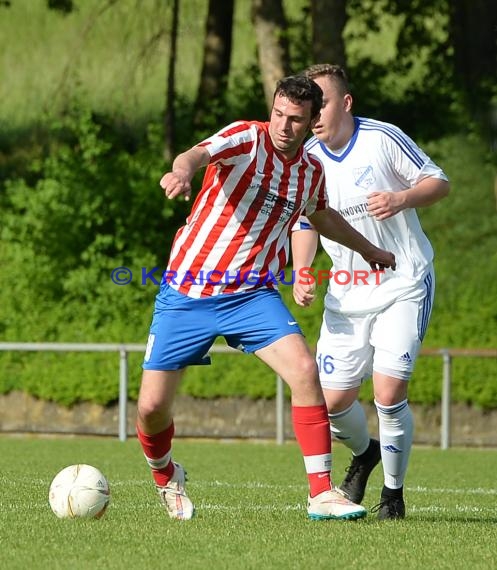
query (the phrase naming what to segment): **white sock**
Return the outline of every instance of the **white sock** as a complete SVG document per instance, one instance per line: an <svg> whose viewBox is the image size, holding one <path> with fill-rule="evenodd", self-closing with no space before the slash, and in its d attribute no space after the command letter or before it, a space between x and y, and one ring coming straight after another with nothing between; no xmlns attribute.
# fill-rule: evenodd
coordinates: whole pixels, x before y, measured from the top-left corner
<svg viewBox="0 0 497 570"><path fill-rule="evenodd" d="M366 451L369 445L370 439L367 423L366 415L363 408L360 403L356 400L350 407L345 410L335 414L329 414L331 432L333 438L341 442L352 451L355 456L360 455Z"/></svg>
<svg viewBox="0 0 497 570"><path fill-rule="evenodd" d="M382 406L375 401L379 422L379 433L385 486L392 489L398 489L403 486L412 445L413 433L413 420L412 413L409 407L407 398L401 402L392 406Z"/></svg>

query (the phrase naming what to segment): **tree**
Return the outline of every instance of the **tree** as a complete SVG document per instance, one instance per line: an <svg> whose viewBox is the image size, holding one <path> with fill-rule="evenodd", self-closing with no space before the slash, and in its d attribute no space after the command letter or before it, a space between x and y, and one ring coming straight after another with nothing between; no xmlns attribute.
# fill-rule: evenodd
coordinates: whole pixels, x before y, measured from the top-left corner
<svg viewBox="0 0 497 570"><path fill-rule="evenodd" d="M49 9L55 10L65 14L71 13L75 9L73 0L47 0L47 5Z"/></svg>
<svg viewBox="0 0 497 570"><path fill-rule="evenodd" d="M200 81L195 105L194 126L198 128L202 128L215 126L223 116L224 110L225 91L227 86L231 57L234 4L234 0L224 0L220 2L216 0L209 0L208 14L206 24L206 31L204 43L204 55Z"/></svg>
<svg viewBox="0 0 497 570"><path fill-rule="evenodd" d="M346 63L345 46L343 38L343 32L347 20L346 9L346 0L311 0L312 28L312 54L314 63L334 63L346 67Z"/></svg>
<svg viewBox="0 0 497 570"><path fill-rule="evenodd" d="M454 0L449 3L450 15L450 42L453 46L454 72L456 83L464 94L465 104L472 118L474 119L495 137L497 130L497 109L492 107L490 102L492 95L496 96L497 46L497 10L494 0Z"/></svg>
<svg viewBox="0 0 497 570"><path fill-rule="evenodd" d="M281 0L253 0L252 7L252 19L256 33L258 56L267 108L271 109L276 82L290 72L288 39L286 31L287 23Z"/></svg>
<svg viewBox="0 0 497 570"><path fill-rule="evenodd" d="M447 133L469 128L469 115L481 125L489 124L489 102L496 89L495 72L496 51L495 34L497 13L494 0L378 0L373 3L366 0L347 0L347 16L359 25L349 30L348 37L357 43L370 33L381 32L387 17L397 24L392 33L396 35L394 55L382 62L375 61L368 53L348 65L357 102L367 108L361 108L359 112L393 121L416 137L427 139L439 137Z"/></svg>
<svg viewBox="0 0 497 570"><path fill-rule="evenodd" d="M175 154L175 126L176 122L175 107L175 66L177 50L177 45L179 18L179 0L173 0L172 9L172 17L170 41L169 62L167 79L166 100L166 105L164 115L164 159L169 162Z"/></svg>

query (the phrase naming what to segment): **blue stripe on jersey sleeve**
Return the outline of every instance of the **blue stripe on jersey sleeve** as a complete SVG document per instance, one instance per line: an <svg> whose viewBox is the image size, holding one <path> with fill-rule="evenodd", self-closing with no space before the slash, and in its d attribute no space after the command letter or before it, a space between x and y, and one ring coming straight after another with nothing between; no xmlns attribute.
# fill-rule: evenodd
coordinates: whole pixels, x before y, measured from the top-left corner
<svg viewBox="0 0 497 570"><path fill-rule="evenodd" d="M298 221L299 229L302 230L309 230L313 229L313 227L310 223L301 221L299 223Z"/></svg>
<svg viewBox="0 0 497 570"><path fill-rule="evenodd" d="M319 144L319 140L314 136L311 137L311 138L306 141L305 145L304 145L307 151L311 150L313 147Z"/></svg>
<svg viewBox="0 0 497 570"><path fill-rule="evenodd" d="M291 229L292 231L309 230L313 230L314 228L310 222L303 216L301 216L293 225Z"/></svg>
<svg viewBox="0 0 497 570"><path fill-rule="evenodd" d="M404 154L420 169L422 168L425 162L424 158L413 145L411 140L399 129L387 123L380 122L370 119L360 118L360 128L364 130L379 131L383 133L396 143L401 149Z"/></svg>

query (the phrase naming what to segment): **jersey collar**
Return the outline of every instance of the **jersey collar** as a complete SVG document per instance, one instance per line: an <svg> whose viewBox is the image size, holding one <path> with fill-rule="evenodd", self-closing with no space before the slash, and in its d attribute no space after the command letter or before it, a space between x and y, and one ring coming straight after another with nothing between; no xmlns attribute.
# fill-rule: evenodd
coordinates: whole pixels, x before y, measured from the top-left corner
<svg viewBox="0 0 497 570"><path fill-rule="evenodd" d="M354 116L354 131L351 138L347 144L345 150L339 155L333 153L324 143L320 142L319 143L320 146L325 155L335 162L342 162L352 150L355 144L358 135L360 122L358 118Z"/></svg>

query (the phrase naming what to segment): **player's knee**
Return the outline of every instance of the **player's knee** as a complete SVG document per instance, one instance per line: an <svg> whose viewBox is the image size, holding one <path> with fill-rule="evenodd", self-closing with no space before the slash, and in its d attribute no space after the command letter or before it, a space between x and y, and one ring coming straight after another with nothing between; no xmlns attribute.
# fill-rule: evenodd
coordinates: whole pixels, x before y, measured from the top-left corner
<svg viewBox="0 0 497 570"><path fill-rule="evenodd" d="M394 406L407 399L408 395L408 388L409 384L408 381L400 378L396 378L392 376L382 376L374 378L374 399L379 405L389 407Z"/></svg>
<svg viewBox="0 0 497 570"><path fill-rule="evenodd" d="M357 399L357 390L325 390L324 393L329 414L340 414L351 408L351 407Z"/></svg>
<svg viewBox="0 0 497 570"><path fill-rule="evenodd" d="M395 406L407 399L407 389L401 389L397 390L385 390L379 391L379 394L375 389L374 397L375 401L378 405L388 407Z"/></svg>
<svg viewBox="0 0 497 570"><path fill-rule="evenodd" d="M162 418L166 415L167 411L165 408L164 403L154 399L146 398L140 398L137 404L137 414L140 420L145 424L154 424L158 422Z"/></svg>
<svg viewBox="0 0 497 570"><path fill-rule="evenodd" d="M319 379L317 366L315 360L311 356L303 358L299 359L298 365L295 370L295 374L300 378L302 382L310 382L313 384L319 384Z"/></svg>
<svg viewBox="0 0 497 570"><path fill-rule="evenodd" d="M400 399L392 396L393 397L384 397L380 400L375 397L375 401L376 407L385 408L389 408L397 406L397 405L405 400L405 397L404 399Z"/></svg>
<svg viewBox="0 0 497 570"><path fill-rule="evenodd" d="M304 399L308 400L324 402L324 401L317 371L313 365L312 359L309 363L302 363L287 382L292 392L292 396L300 400Z"/></svg>
<svg viewBox="0 0 497 570"><path fill-rule="evenodd" d="M305 357L299 359L293 363L289 363L282 378L287 383L294 393L297 391L316 390L321 391L316 363L310 355L309 358Z"/></svg>

